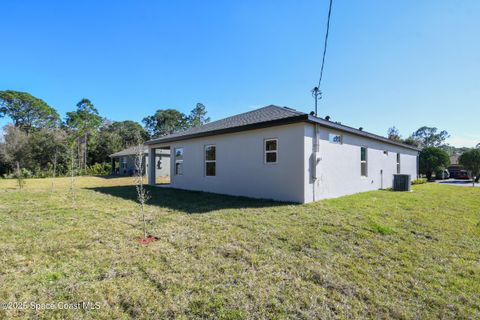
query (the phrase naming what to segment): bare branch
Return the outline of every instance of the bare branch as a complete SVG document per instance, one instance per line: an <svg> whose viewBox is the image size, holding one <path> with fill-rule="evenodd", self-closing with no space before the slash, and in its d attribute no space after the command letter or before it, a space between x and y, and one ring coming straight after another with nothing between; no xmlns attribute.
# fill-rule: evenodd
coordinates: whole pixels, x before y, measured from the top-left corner
<svg viewBox="0 0 480 320"><path fill-rule="evenodd" d="M140 205L141 213L143 222L143 226L144 238L147 238L147 230L145 212L145 204L150 198L149 194L144 185L145 161L145 146L140 142L134 147L135 153L135 167L134 182L136 187L137 195L137 199Z"/></svg>

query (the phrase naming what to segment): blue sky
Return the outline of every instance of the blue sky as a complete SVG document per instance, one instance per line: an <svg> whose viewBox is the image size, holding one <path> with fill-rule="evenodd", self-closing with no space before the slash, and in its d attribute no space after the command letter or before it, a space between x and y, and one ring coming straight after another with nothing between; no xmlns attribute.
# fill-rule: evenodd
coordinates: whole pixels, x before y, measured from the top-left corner
<svg viewBox="0 0 480 320"><path fill-rule="evenodd" d="M213 120L270 104L292 107L307 113L314 108L310 90L318 81L328 0L306 1L283 1L243 0L239 1L8 1L2 2L2 48L0 52L0 90L8 89L26 91L44 100L59 111L63 117L83 96L91 99L103 116L113 120L139 120L160 108L176 108L186 113L198 102L204 103ZM417 1L334 1L329 46L322 88L324 95L319 105L319 116L330 115L333 120L379 134L385 135L388 128L394 125L406 136L422 125L434 126L451 132L450 143L457 146L472 146L480 141L480 0L452 1L427 0Z"/></svg>

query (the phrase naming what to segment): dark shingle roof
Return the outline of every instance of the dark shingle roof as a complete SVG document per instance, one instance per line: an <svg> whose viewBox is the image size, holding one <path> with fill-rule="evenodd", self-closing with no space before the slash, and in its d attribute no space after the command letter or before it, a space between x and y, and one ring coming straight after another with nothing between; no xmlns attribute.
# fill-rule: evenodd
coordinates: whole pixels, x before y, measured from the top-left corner
<svg viewBox="0 0 480 320"><path fill-rule="evenodd" d="M384 142L389 144L396 145L415 150L419 150L416 147L393 141L387 138L354 128L343 125L339 123L333 122L289 108L271 105L265 107L212 122L196 127L145 142L147 145L171 142L206 136L242 131L261 128L298 122L305 122L316 123L322 126Z"/></svg>
<svg viewBox="0 0 480 320"><path fill-rule="evenodd" d="M270 105L265 107L219 120L195 127L183 131L148 141L146 144L151 144L179 140L189 137L210 135L216 134L222 131L242 128L262 123L262 124L279 121L287 119L291 119L300 116L305 116L305 113L300 112L289 108Z"/></svg>
<svg viewBox="0 0 480 320"><path fill-rule="evenodd" d="M110 158L114 157L131 156L136 155L136 146L134 146L129 148L128 148L113 154L109 155ZM157 149L156 152L157 156L159 154L170 154L170 151L168 150ZM144 149L144 153L147 154L148 154L148 147L145 146Z"/></svg>
<svg viewBox="0 0 480 320"><path fill-rule="evenodd" d="M136 153L136 147L134 146L120 151L112 154L111 153L110 157L117 157L124 156L135 155ZM148 149L146 146L143 152L148 153Z"/></svg>

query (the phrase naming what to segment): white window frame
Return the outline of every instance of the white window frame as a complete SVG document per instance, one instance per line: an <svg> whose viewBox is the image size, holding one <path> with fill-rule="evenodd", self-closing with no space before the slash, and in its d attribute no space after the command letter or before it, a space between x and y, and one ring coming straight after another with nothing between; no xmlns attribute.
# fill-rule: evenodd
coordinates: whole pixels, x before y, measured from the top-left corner
<svg viewBox="0 0 480 320"><path fill-rule="evenodd" d="M217 170L216 169L216 145L214 144L209 144L204 146L204 176L207 177L215 177L216 175ZM210 147L215 147L215 160L207 160L207 148ZM215 165L215 175L207 175L207 163L214 163Z"/></svg>
<svg viewBox="0 0 480 320"><path fill-rule="evenodd" d="M333 144L343 144L343 135L334 133L329 133L328 137L328 141ZM331 137L334 137L332 136L339 137L339 141L338 142L334 141L332 141Z"/></svg>
<svg viewBox="0 0 480 320"><path fill-rule="evenodd" d="M175 159L174 164L174 174L175 176L179 176L183 175L183 166L184 148L182 147L178 147L174 148L174 155ZM177 151L178 149L182 149L182 159L177 159ZM181 163L182 168L182 172L180 173L177 172L177 163Z"/></svg>
<svg viewBox="0 0 480 320"><path fill-rule="evenodd" d="M279 159L278 158L278 151L279 147L278 142L278 138L267 138L269 139L264 139L263 150L264 148L264 164L277 164ZM276 143L276 150L268 150L267 152L267 142L269 142L270 141L275 141ZM269 154L270 153L275 153L276 155L276 161L274 162L267 162L267 154Z"/></svg>
<svg viewBox="0 0 480 320"><path fill-rule="evenodd" d="M400 174L401 172L401 154L399 153L397 153L396 158L396 164L397 174Z"/></svg>
<svg viewBox="0 0 480 320"><path fill-rule="evenodd" d="M121 158L121 169L126 169L127 167L127 162L128 164L127 158L128 157L124 156L122 157Z"/></svg>
<svg viewBox="0 0 480 320"><path fill-rule="evenodd" d="M360 149L360 169L361 177L364 178L368 178L368 148L363 146ZM362 149L365 149L365 160L362 160ZM365 164L365 175L363 175L362 170L362 165Z"/></svg>

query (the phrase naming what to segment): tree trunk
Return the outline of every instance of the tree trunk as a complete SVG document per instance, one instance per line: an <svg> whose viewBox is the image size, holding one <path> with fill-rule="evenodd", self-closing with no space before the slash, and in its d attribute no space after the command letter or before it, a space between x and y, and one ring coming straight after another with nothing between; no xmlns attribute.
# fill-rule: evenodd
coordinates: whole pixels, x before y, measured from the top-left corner
<svg viewBox="0 0 480 320"><path fill-rule="evenodd" d="M430 181L432 177L432 173L434 172L431 171L427 171L426 173L426 177L428 181Z"/></svg>
<svg viewBox="0 0 480 320"><path fill-rule="evenodd" d="M17 173L16 172L17 177L17 181L20 189L23 189L23 178L22 173L20 168L20 164L19 161L16 161Z"/></svg>
<svg viewBox="0 0 480 320"><path fill-rule="evenodd" d="M57 177L56 176L56 172L57 160L57 152L55 151L54 159L53 168L53 178Z"/></svg>
<svg viewBox="0 0 480 320"><path fill-rule="evenodd" d="M144 204L142 203L141 207L143 219L144 239L148 238L147 237L146 222L146 221L144 209Z"/></svg>
<svg viewBox="0 0 480 320"><path fill-rule="evenodd" d="M85 133L85 147L84 162L84 168L86 171L87 163L87 151L88 145L87 141L88 137L87 138L87 133Z"/></svg>

